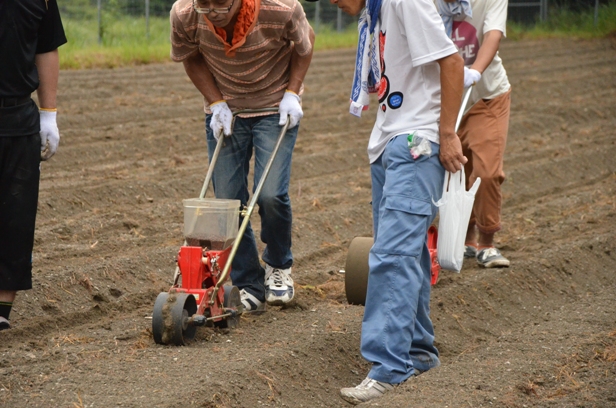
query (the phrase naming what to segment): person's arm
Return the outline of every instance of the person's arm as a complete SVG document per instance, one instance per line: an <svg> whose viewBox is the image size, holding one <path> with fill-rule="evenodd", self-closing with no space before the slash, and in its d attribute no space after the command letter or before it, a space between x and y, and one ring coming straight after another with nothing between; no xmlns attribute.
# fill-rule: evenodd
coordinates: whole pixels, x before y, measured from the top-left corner
<svg viewBox="0 0 616 408"><path fill-rule="evenodd" d="M455 124L460 109L463 90L463 75L464 62L460 54L454 53L437 61L440 67L441 95L440 132L440 154L439 156L441 163L447 171L454 173L461 169L463 165L467 162L467 158L463 156L461 144L455 130Z"/></svg>
<svg viewBox="0 0 616 408"><path fill-rule="evenodd" d="M499 30L491 30L484 34L483 41L480 47L475 61L470 68L474 69L480 73L483 73L490 64L498 52L503 33Z"/></svg>
<svg viewBox="0 0 616 408"><path fill-rule="evenodd" d="M188 76L195 86L210 104L223 100L222 94L218 88L214 79L202 55L198 52L195 53L183 61L184 68Z"/></svg>
<svg viewBox="0 0 616 408"><path fill-rule="evenodd" d="M36 63L39 79L39 86L37 89L37 94L39 106L40 123L41 155L41 160L47 160L53 156L57 150L59 143L60 136L56 121L57 114L56 107L56 103L59 74L59 58L58 49L52 51L35 55L35 65Z"/></svg>
<svg viewBox="0 0 616 408"><path fill-rule="evenodd" d="M313 29L309 26L309 35L311 46L310 52L303 56L299 55L294 48L291 59L289 84L288 84L287 89L298 95L306 75L312 59L315 36Z"/></svg>
<svg viewBox="0 0 616 408"><path fill-rule="evenodd" d="M206 99L212 114L210 121L210 126L217 141L222 133L223 135L230 136L232 132L232 127L233 115L216 84L215 80L202 55L198 52L183 60L184 67L187 74L195 86Z"/></svg>
<svg viewBox="0 0 616 408"><path fill-rule="evenodd" d="M57 48L56 50L49 52L35 55L35 63L37 67L39 78L39 86L37 90L37 95L39 103L39 107L42 109L56 109L56 102L59 74L59 56Z"/></svg>
<svg viewBox="0 0 616 408"><path fill-rule="evenodd" d="M301 55L295 46L293 50L290 63L290 74L287 88L279 105L280 120L278 125L283 126L288 118L289 122L289 128L295 127L303 116L303 111L301 107L301 101L299 94L303 82L311 62L315 37L314 32L310 26L306 23L308 32L307 38L303 41L310 41L310 46L308 51Z"/></svg>

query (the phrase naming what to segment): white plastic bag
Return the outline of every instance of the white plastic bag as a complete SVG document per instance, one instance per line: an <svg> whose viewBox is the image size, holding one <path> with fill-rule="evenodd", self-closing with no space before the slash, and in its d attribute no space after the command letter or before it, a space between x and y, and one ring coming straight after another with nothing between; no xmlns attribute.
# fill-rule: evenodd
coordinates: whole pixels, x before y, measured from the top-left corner
<svg viewBox="0 0 616 408"><path fill-rule="evenodd" d="M444 181L442 198L434 204L439 208L439 217L437 247L437 259L442 269L461 272L465 247L464 243L476 192L481 182L481 178L477 178L470 190L466 192L465 183L465 175L464 168L455 173L446 172Z"/></svg>

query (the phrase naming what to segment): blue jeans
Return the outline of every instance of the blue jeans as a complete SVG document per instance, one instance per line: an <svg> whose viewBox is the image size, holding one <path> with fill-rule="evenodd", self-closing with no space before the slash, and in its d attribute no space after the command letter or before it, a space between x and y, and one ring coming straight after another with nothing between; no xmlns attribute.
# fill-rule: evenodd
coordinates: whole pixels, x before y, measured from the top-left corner
<svg viewBox="0 0 616 408"><path fill-rule="evenodd" d="M432 202L440 200L445 171L438 158L439 146L433 142L431 156L422 155L416 160L410 155L405 134L391 139L380 158L371 165L373 218L374 222L374 244L369 253L369 272L366 302L361 335L361 351L364 358L373 364L368 376L378 381L396 384L403 382L414 374L414 369L426 371L439 365L438 351L434 345L434 332L430 316L431 261L427 243L427 231L438 211Z"/></svg>
<svg viewBox="0 0 616 408"><path fill-rule="evenodd" d="M242 205L247 205L250 200L250 194L248 190L248 177L250 161L254 150L255 160L253 193L261 178L282 129L278 124L279 114L248 118L236 117L231 136L224 139L225 143L220 151L212 177L215 196L219 198L240 200ZM286 132L257 201L261 223L261 241L266 244L262 257L263 261L275 268L290 268L293 263L291 244L292 210L288 191L290 179L292 155L299 125ZM264 302L264 269L260 262L254 234L250 224L248 224L232 263L231 278L234 285L252 294L260 300ZM207 115L205 120L209 157L210 163L217 143L209 126L211 115Z"/></svg>

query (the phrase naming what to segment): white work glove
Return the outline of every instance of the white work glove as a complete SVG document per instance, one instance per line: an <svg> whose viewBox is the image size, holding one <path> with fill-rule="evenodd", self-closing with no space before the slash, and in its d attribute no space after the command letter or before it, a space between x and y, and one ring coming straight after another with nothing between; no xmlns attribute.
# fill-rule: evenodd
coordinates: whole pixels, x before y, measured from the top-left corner
<svg viewBox="0 0 616 408"><path fill-rule="evenodd" d="M210 127L213 131L214 137L217 140L217 142L222 132L226 136L230 136L232 132L231 125L232 125L233 115L226 102L221 100L222 101L215 102L209 106L212 113L212 116L210 122Z"/></svg>
<svg viewBox="0 0 616 408"><path fill-rule="evenodd" d="M286 122L288 115L289 117L289 123L288 130L298 125L299 121L303 116L303 112L300 103L300 97L292 91L287 90L284 95L280 103L279 108L280 118L279 125L283 127Z"/></svg>
<svg viewBox="0 0 616 408"><path fill-rule="evenodd" d="M481 78L482 74L478 72L478 71L471 68L467 68L465 65L464 70L464 88L467 88L478 83Z"/></svg>
<svg viewBox="0 0 616 408"><path fill-rule="evenodd" d="M44 161L49 159L56 153L59 143L60 136L56 121L57 112L48 110L39 110L40 118L40 127L41 149L41 159Z"/></svg>

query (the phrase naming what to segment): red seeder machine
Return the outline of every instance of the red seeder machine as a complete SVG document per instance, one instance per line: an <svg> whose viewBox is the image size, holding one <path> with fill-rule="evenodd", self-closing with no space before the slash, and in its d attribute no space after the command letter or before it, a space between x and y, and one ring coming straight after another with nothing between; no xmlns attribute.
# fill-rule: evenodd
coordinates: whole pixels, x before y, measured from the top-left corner
<svg viewBox="0 0 616 408"><path fill-rule="evenodd" d="M244 311L241 301L239 288L225 283L230 275L231 265L258 198L288 126L288 120L280 132L277 143L265 168L262 176L247 207L240 212L240 200L204 198L219 154L225 140L224 136L219 137L199 198L183 200L184 210L184 231L185 241L177 256L177 265L172 285L168 292L161 292L155 301L152 318L152 330L154 339L157 344L183 345L194 337L198 326L216 326L226 328L233 328L237 326ZM242 111L236 113L270 112L275 113L277 109ZM243 218L238 231L240 214Z"/></svg>

